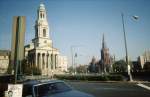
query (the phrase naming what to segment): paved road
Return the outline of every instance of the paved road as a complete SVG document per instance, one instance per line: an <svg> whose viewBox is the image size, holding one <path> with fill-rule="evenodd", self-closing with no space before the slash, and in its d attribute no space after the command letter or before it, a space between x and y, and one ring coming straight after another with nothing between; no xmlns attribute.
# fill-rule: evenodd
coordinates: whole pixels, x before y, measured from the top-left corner
<svg viewBox="0 0 150 97"><path fill-rule="evenodd" d="M95 96L96 97L150 97L150 90L148 90L138 86L134 83L105 83L89 82L66 82L76 89L84 92L89 93Z"/></svg>
<svg viewBox="0 0 150 97"><path fill-rule="evenodd" d="M150 87L150 83L142 83L145 85L149 87Z"/></svg>

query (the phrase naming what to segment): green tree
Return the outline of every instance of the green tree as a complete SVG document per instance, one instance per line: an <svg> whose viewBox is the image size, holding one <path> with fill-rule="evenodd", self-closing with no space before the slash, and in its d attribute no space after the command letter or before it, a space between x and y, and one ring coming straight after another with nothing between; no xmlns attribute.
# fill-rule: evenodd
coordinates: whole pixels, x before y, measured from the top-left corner
<svg viewBox="0 0 150 97"><path fill-rule="evenodd" d="M23 74L28 75L41 75L41 70L37 67L30 67L28 64L26 58L24 61L23 59L22 66L22 70Z"/></svg>
<svg viewBox="0 0 150 97"><path fill-rule="evenodd" d="M33 67L32 70L33 75L41 75L41 70L37 67Z"/></svg>
<svg viewBox="0 0 150 97"><path fill-rule="evenodd" d="M86 73L87 72L87 68L86 65L81 65L76 68L77 73Z"/></svg>
<svg viewBox="0 0 150 97"><path fill-rule="evenodd" d="M74 71L73 66L70 66L68 69L69 74L70 73L73 73Z"/></svg>
<svg viewBox="0 0 150 97"><path fill-rule="evenodd" d="M144 65L144 66L143 70L149 72L150 70L150 62L146 62Z"/></svg>
<svg viewBox="0 0 150 97"><path fill-rule="evenodd" d="M11 64L9 64L7 70L6 74L12 74L13 69L13 65Z"/></svg>
<svg viewBox="0 0 150 97"><path fill-rule="evenodd" d="M27 75L41 75L41 70L37 67L29 67L27 66L24 70L24 74Z"/></svg>
<svg viewBox="0 0 150 97"><path fill-rule="evenodd" d="M120 61L116 61L113 65L113 71L116 72L126 72L127 70L127 65L125 61L123 60L118 60Z"/></svg>

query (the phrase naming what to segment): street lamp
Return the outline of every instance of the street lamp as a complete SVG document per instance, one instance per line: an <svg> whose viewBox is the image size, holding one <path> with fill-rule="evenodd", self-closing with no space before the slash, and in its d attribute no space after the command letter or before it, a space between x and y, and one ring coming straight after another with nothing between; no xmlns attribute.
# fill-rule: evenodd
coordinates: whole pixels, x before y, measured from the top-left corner
<svg viewBox="0 0 150 97"><path fill-rule="evenodd" d="M124 36L124 42L125 46L126 58L127 70L129 78L129 81L133 81L132 76L130 70L131 72L131 68L129 64L128 55L127 43L126 38L126 34L124 20L124 15L125 14L121 13L122 19L123 30ZM133 16L133 19L137 20L139 17L137 16Z"/></svg>
<svg viewBox="0 0 150 97"><path fill-rule="evenodd" d="M75 57L77 57L77 53L75 53L75 56L73 50L74 48L84 46L82 45L72 45L71 47L71 51L72 63L73 68L74 72L75 75L76 72L76 70L75 67L76 69L75 64Z"/></svg>
<svg viewBox="0 0 150 97"><path fill-rule="evenodd" d="M52 53L50 54L52 54L51 59L51 67L50 65L51 71L51 77L53 80L53 71L54 67L53 64L54 66L53 62L54 64L53 60L54 62L53 53L53 48L54 50L53 45L53 41L54 43L53 38L54 40L53 33L55 33L51 31L51 41L52 39L51 45L51 49Z"/></svg>
<svg viewBox="0 0 150 97"><path fill-rule="evenodd" d="M76 72L77 70L76 71L77 65L77 55L78 57L77 53L75 53L74 58L74 71L76 75L78 73Z"/></svg>

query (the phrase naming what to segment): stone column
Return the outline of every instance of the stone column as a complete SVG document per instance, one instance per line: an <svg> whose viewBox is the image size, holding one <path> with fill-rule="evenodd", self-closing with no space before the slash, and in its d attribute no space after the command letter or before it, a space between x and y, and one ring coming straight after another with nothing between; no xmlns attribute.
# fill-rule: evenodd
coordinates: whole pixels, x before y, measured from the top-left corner
<svg viewBox="0 0 150 97"><path fill-rule="evenodd" d="M57 69L55 68L56 62L55 53L54 55L53 53L53 69Z"/></svg>
<svg viewBox="0 0 150 97"><path fill-rule="evenodd" d="M38 67L37 60L38 62L38 53L35 53L35 66Z"/></svg>
<svg viewBox="0 0 150 97"><path fill-rule="evenodd" d="M48 69L51 69L51 55L49 53L48 62Z"/></svg>
<svg viewBox="0 0 150 97"><path fill-rule="evenodd" d="M33 53L31 59L32 57L31 61L32 59L32 69L34 66L34 56Z"/></svg>
<svg viewBox="0 0 150 97"><path fill-rule="evenodd" d="M40 67L38 68L42 69L42 54L40 54L40 59L39 57L40 61L39 59L40 63L39 61L40 66L39 64Z"/></svg>
<svg viewBox="0 0 150 97"><path fill-rule="evenodd" d="M40 55L41 54L37 53L37 68L40 68Z"/></svg>
<svg viewBox="0 0 150 97"><path fill-rule="evenodd" d="M44 58L45 64L44 69L48 68L47 67L47 55L46 52L44 56L46 56Z"/></svg>
<svg viewBox="0 0 150 97"><path fill-rule="evenodd" d="M47 64L46 65L48 66L46 66L48 70L49 64L49 54L47 52Z"/></svg>
<svg viewBox="0 0 150 97"><path fill-rule="evenodd" d="M53 55L51 53L51 63L50 66L51 64L51 69L53 69Z"/></svg>
<svg viewBox="0 0 150 97"><path fill-rule="evenodd" d="M58 55L56 53L55 58L55 69L57 69L58 61Z"/></svg>
<svg viewBox="0 0 150 97"><path fill-rule="evenodd" d="M42 54L42 69L44 69L45 65L45 59L44 61L45 57L44 59L44 54Z"/></svg>

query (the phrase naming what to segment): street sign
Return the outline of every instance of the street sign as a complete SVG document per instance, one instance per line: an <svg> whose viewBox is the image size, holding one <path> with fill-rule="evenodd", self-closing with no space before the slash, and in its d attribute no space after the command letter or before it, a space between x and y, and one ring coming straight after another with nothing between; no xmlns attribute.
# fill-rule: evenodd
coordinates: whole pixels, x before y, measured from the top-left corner
<svg viewBox="0 0 150 97"><path fill-rule="evenodd" d="M23 85L21 84L8 84L8 90L7 94L8 92L8 97L22 97L22 89Z"/></svg>

